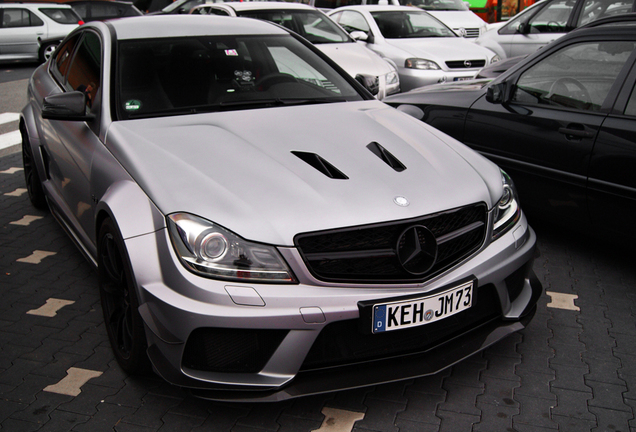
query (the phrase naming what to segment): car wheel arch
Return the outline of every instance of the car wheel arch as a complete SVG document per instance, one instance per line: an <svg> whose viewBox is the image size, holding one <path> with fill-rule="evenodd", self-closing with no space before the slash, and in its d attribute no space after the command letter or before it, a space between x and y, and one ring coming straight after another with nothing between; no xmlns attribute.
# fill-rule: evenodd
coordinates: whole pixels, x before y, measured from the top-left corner
<svg viewBox="0 0 636 432"><path fill-rule="evenodd" d="M165 217L137 184L131 180L120 180L111 184L101 197L95 208L95 233L99 233L102 225L107 218L111 219L119 229L124 240L133 237L150 233L166 227Z"/></svg>

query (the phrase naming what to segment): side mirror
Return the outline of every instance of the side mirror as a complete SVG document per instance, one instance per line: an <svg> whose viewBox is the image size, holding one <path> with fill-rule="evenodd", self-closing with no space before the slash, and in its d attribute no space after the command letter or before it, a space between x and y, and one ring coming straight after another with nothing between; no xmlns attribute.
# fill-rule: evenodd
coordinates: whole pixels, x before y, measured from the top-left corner
<svg viewBox="0 0 636 432"><path fill-rule="evenodd" d="M358 31L351 31L350 36L356 41L360 41L368 43L374 43L374 38L372 34L362 31L356 30Z"/></svg>
<svg viewBox="0 0 636 432"><path fill-rule="evenodd" d="M486 100L491 103L496 104L503 104L505 100L505 83L499 83L488 86L486 94Z"/></svg>
<svg viewBox="0 0 636 432"><path fill-rule="evenodd" d="M519 22L517 29L517 32L521 34L525 34L529 33L530 29L531 26L528 23L524 22Z"/></svg>
<svg viewBox="0 0 636 432"><path fill-rule="evenodd" d="M83 121L92 120L94 116L86 113L86 95L80 91L69 92L52 95L44 98L43 104L42 115L44 119L71 121Z"/></svg>
<svg viewBox="0 0 636 432"><path fill-rule="evenodd" d="M379 84L378 77L376 76L364 74L358 74L355 78L358 82L364 86L372 95L376 96L379 92Z"/></svg>

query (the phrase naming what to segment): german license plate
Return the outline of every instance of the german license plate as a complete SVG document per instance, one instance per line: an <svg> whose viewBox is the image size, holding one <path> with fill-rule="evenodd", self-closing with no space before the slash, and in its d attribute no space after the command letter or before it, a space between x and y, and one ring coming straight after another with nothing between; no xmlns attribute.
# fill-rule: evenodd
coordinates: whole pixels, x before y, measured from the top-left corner
<svg viewBox="0 0 636 432"><path fill-rule="evenodd" d="M454 81L464 81L473 79L473 77L471 76L469 77L456 77L455 76Z"/></svg>
<svg viewBox="0 0 636 432"><path fill-rule="evenodd" d="M397 330L424 325L446 318L468 309L472 306L474 285L474 279L432 296L428 296L414 299L377 304L373 305L373 333Z"/></svg>

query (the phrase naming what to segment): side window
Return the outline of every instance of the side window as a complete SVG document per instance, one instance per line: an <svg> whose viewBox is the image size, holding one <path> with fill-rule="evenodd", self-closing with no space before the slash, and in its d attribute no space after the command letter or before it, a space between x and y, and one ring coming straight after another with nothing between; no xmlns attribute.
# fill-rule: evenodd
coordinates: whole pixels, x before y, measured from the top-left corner
<svg viewBox="0 0 636 432"><path fill-rule="evenodd" d="M370 29L368 23L360 13L353 11L344 11L338 15L337 22L346 30L349 32L357 31L361 31L369 34Z"/></svg>
<svg viewBox="0 0 636 432"><path fill-rule="evenodd" d="M54 61L51 62L51 71L56 78L60 83L64 84L66 80L66 73L70 64L73 52L80 36L76 35L65 43L56 49L55 54Z"/></svg>
<svg viewBox="0 0 636 432"><path fill-rule="evenodd" d="M4 10L2 18L2 27L5 28L29 27L38 26L43 26L44 22L38 17L27 9L13 8L8 8Z"/></svg>
<svg viewBox="0 0 636 432"><path fill-rule="evenodd" d="M627 115L636 117L636 85L634 89L633 89L624 114Z"/></svg>
<svg viewBox="0 0 636 432"><path fill-rule="evenodd" d="M636 42L611 41L609 42L587 42L570 45L545 58L523 73L519 79L513 95L513 101L530 104L538 104L592 111L599 111L617 76L636 47Z"/></svg>
<svg viewBox="0 0 636 432"><path fill-rule="evenodd" d="M206 13L213 15L225 16L229 16L229 14L225 10L214 8L209 8L208 12ZM203 10L202 13L204 13Z"/></svg>
<svg viewBox="0 0 636 432"><path fill-rule="evenodd" d="M86 31L85 35L77 49L76 53L73 57L68 73L66 87L68 91L76 90L84 92L86 96L86 104L89 112L91 110L93 102L97 96L101 83L101 43L99 38L94 32Z"/></svg>
<svg viewBox="0 0 636 432"><path fill-rule="evenodd" d="M601 18L631 12L634 0L586 0L577 21L577 27Z"/></svg>
<svg viewBox="0 0 636 432"><path fill-rule="evenodd" d="M569 0L556 0L545 7L532 18L529 22L529 33L561 33L565 32L566 24L576 2Z"/></svg>

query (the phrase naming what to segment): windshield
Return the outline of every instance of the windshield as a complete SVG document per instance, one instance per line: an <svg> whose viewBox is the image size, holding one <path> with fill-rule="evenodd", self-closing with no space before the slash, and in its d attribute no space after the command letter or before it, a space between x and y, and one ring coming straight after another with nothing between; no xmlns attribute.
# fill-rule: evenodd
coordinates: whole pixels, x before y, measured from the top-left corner
<svg viewBox="0 0 636 432"><path fill-rule="evenodd" d="M401 4L408 6L415 6L425 10L450 11L464 11L469 10L466 4L461 0L402 0Z"/></svg>
<svg viewBox="0 0 636 432"><path fill-rule="evenodd" d="M410 11L399 10L401 11L391 11L373 12L372 15L382 34L386 38L414 38L437 37L458 37L455 33L435 18L423 11L414 10Z"/></svg>
<svg viewBox="0 0 636 432"><path fill-rule="evenodd" d="M246 11L240 12L240 16L260 19L270 21L285 27L299 34L314 44L325 43L331 43L354 42L341 28L325 15L317 11L303 10L262 10L260 11Z"/></svg>
<svg viewBox="0 0 636 432"><path fill-rule="evenodd" d="M293 37L283 36L216 36L131 40L119 42L117 66L117 109L119 118L123 119L266 107L285 105L337 102L363 99L353 86L315 53Z"/></svg>
<svg viewBox="0 0 636 432"><path fill-rule="evenodd" d="M39 8L39 10L47 16L56 22L62 24L77 24L81 19L72 9L50 8Z"/></svg>

